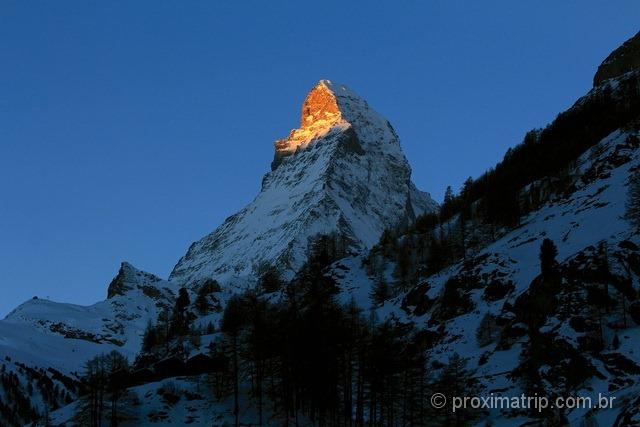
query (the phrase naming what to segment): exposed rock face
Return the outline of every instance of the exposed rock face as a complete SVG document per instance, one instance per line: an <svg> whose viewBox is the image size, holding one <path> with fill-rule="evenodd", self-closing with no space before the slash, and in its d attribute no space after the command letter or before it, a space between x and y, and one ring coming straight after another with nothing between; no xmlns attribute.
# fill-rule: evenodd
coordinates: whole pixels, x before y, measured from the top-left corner
<svg viewBox="0 0 640 427"><path fill-rule="evenodd" d="M303 147L315 138L317 138L324 134L334 125L342 119L342 115L333 92L329 88L328 83L322 81L313 88L304 101L302 108L300 129L293 129L288 137L275 142L275 156L272 165L272 169L275 169L279 164L282 158L295 152L299 147Z"/></svg>
<svg viewBox="0 0 640 427"><path fill-rule="evenodd" d="M610 54L599 67L594 77L594 86L597 86L606 80L617 77L632 70L640 67L640 32L639 32Z"/></svg>
<svg viewBox="0 0 640 427"><path fill-rule="evenodd" d="M384 229L413 220L416 215L435 209L437 205L428 194L418 191L410 179L411 169L401 149L398 137L388 121L370 108L366 101L344 86L323 80L312 89L304 102L300 128L292 131L288 137L275 143L276 152L271 171L264 176L261 192L251 204L225 221L217 230L192 245L173 270L170 279L181 284L195 284L206 278L223 280L251 275L254 268L265 263L275 265L285 272L294 273L305 260L310 239L320 234L339 233L348 243L349 249L360 250L370 247L376 242Z"/></svg>
<svg viewBox="0 0 640 427"><path fill-rule="evenodd" d="M162 281L161 279L154 275L137 269L127 262L122 262L118 273L111 282L108 288L107 298L110 299L118 295L123 295L140 285L147 284L155 284Z"/></svg>

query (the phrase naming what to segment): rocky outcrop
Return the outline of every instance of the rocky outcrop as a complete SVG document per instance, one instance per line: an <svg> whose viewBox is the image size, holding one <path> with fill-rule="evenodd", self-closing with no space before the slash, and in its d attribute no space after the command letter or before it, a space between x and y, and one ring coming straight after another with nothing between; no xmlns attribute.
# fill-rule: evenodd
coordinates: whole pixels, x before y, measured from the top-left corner
<svg viewBox="0 0 640 427"><path fill-rule="evenodd" d="M611 53L603 62L599 67L594 77L594 86L598 86L608 79L614 78L640 67L640 32L639 32Z"/></svg>
<svg viewBox="0 0 640 427"><path fill-rule="evenodd" d="M272 163L272 169L275 169L280 163L282 158L294 153L300 147L304 147L312 141L324 135L335 125L342 119L342 114L335 95L330 88L330 82L322 81L314 87L307 96L302 107L300 128L292 130L287 138L275 141L275 152L274 159Z"/></svg>
<svg viewBox="0 0 640 427"><path fill-rule="evenodd" d="M137 269L127 262L122 262L118 273L111 282L108 287L107 298L110 299L118 295L124 295L129 291L133 290L139 285L150 284L154 284L161 281L161 279L154 275Z"/></svg>

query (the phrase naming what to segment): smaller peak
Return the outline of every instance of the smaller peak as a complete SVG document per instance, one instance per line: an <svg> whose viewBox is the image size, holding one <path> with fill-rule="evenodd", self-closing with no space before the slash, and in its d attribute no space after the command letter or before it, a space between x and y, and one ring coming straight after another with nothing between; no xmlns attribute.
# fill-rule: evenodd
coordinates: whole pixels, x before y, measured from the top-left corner
<svg viewBox="0 0 640 427"><path fill-rule="evenodd" d="M107 298L111 298L117 295L124 295L125 293L133 288L133 284L138 271L132 264L122 261L118 272L109 285L108 288Z"/></svg>
<svg viewBox="0 0 640 427"><path fill-rule="evenodd" d="M131 263L124 261L122 263L121 261L120 271L138 271L138 269L134 267Z"/></svg>
<svg viewBox="0 0 640 427"><path fill-rule="evenodd" d="M147 283L154 283L160 281L161 279L154 275L138 269L130 263L123 261L121 264L118 272L109 285L107 295L108 299L118 295L123 295L127 292L135 288L137 285Z"/></svg>

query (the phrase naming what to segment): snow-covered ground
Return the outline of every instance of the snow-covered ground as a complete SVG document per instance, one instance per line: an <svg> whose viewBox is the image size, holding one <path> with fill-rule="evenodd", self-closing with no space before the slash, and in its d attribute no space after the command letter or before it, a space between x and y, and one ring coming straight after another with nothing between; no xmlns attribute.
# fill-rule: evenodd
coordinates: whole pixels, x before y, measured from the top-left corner
<svg viewBox="0 0 640 427"><path fill-rule="evenodd" d="M540 273L539 249L543 239L548 238L554 241L558 249L557 261L562 265L580 265L581 256L593 256L598 245L605 242L610 259L610 270L624 277L627 273L617 257L627 241L640 246L640 240L624 216L630 171L640 169L640 152L636 146L627 143L630 133L617 130L580 157L573 172L575 189L569 194L553 195L549 201L523 219L520 226L487 245L471 257L422 280L415 289L424 289L423 295L434 304L426 313L414 314L412 306L406 307L407 293L402 293L379 307L373 307L370 296L377 278L368 276L363 257L352 257L337 261L330 274L341 284L341 301L345 303L353 299L359 306L375 310L379 318L393 318L432 330L443 337L428 351L430 359L445 363L454 352L463 356L483 384L486 396L494 392L504 396L520 396L523 392L521 383L514 371L521 363L523 350L529 342L526 333L506 346L498 338L488 345L479 345L476 336L477 327L487 313L497 317L509 318L511 308ZM616 397L614 409L592 410L590 416L602 425L611 425L619 414L633 406L632 399L640 395L640 376L628 371L624 376L626 386L615 388L621 374L594 356L586 356L598 371L577 390L572 390L570 395L588 397L597 402L599 394ZM447 281L457 277L474 277L482 283L465 292L473 308L468 312L431 327L431 321ZM622 355L640 370L640 326L629 320L626 329L617 329L616 322L618 314L612 314L604 328L608 347L616 332L620 339L620 348L609 353ZM551 317L543 329L556 335L580 351L579 333L570 326L568 320ZM519 426L527 420L514 412L493 410L494 425ZM513 288L501 298L494 300L485 298L486 287L496 277L503 283L513 283ZM568 413L572 425L581 425L588 410L577 409ZM388 265L383 272L383 281L394 283L393 265ZM640 289L639 277L634 274L632 283L636 290Z"/></svg>

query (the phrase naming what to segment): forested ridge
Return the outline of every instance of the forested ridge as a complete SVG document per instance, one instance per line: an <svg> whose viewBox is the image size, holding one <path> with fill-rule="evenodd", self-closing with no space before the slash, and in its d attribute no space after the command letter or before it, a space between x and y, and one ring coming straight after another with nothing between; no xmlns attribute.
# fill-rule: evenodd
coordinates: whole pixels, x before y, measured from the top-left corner
<svg viewBox="0 0 640 427"><path fill-rule="evenodd" d="M268 265L256 271L256 285L221 304L221 285L208 279L195 290L193 303L186 288L181 290L172 311L166 311L146 329L142 352L131 367L122 365L139 384L141 372L163 365L167 375L189 373L189 365L178 362L200 345L200 335L216 335L204 359L198 361L213 397L220 399L232 398L236 426L241 422L242 396L247 395L257 414L257 425L297 425L309 422L322 426L388 426L465 425L484 416L483 412L435 410L427 399L437 391L449 396L472 393L480 384L462 357L452 352L446 364L428 358L427 351L444 336L432 327L473 308L464 293L475 285L462 278L451 278L444 287L427 329L392 318L378 319L373 311L365 310L354 301L347 304L338 302L339 284L326 272L345 255L342 235L320 236L310 246L307 262L291 281L282 279L277 268ZM458 195L449 188L439 212L421 216L412 224L387 230L364 260L367 271L377 281L369 297L374 307L410 290L422 279L468 256L518 225L521 217L538 208L527 195L525 187L539 180L549 180L553 194L571 193L573 182L567 175L579 156L616 129L636 127L640 111L638 75L632 74L618 81L615 87L606 84L587 95L543 129L528 132L523 142L507 152L503 161L477 179L468 179ZM530 300L518 301L524 305L556 300L561 277L555 261L556 247L547 239L540 250L541 271ZM532 347L518 374L532 388L543 356L534 344L545 339L534 332L541 319L518 314L523 322L531 322ZM84 390L89 390L79 416L96 421L96 397L113 382L109 378L95 384L95 373L89 367ZM477 327L477 341L481 344L496 341L497 318L487 315ZM219 325L194 326L197 318L213 312L221 314ZM485 291L503 294L513 287L498 288ZM113 418L117 419L117 399L113 399L112 392ZM393 266L392 281L384 274L388 266ZM627 141L630 146L638 146L638 140Z"/></svg>

